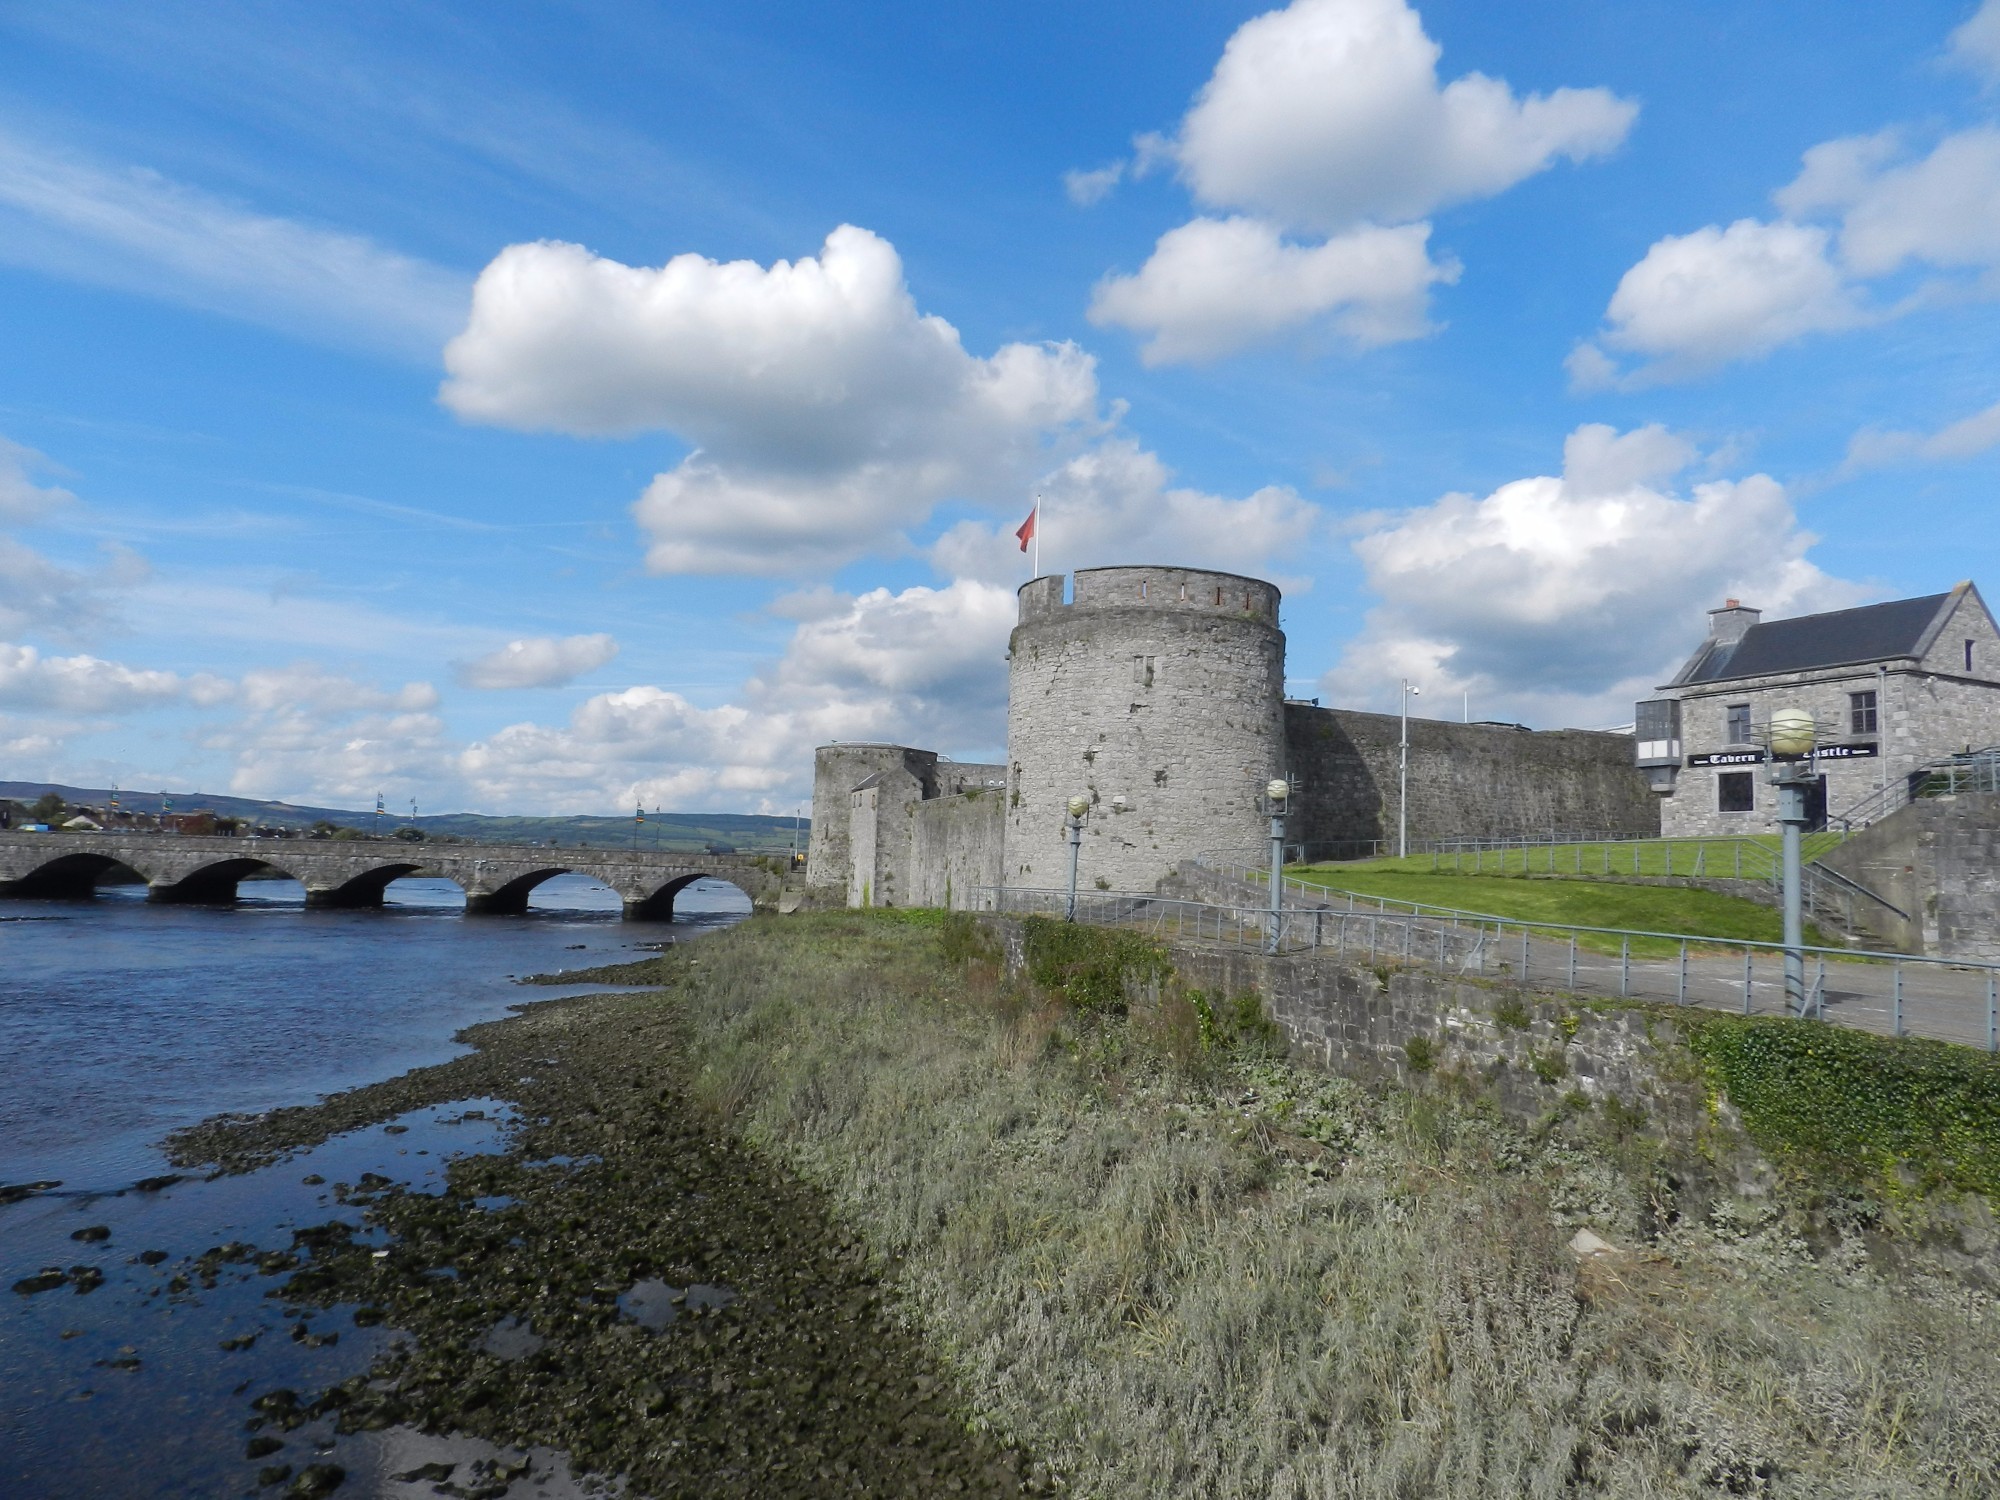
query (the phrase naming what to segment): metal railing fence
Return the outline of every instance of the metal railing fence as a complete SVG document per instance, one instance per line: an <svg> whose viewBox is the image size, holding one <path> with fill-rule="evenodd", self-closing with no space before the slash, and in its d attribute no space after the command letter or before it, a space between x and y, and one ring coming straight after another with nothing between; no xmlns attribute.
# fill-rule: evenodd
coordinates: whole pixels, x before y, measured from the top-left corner
<svg viewBox="0 0 2000 1500"><path fill-rule="evenodd" d="M1077 892L1077 921L1138 931L1161 940L1237 945L1285 954L1330 953L1375 967L1385 963L1490 979L1580 996L1664 1002L1757 1015L1791 1015L1785 995L1782 945L1759 941L1530 921L1384 898L1348 896L1348 905L1287 906L1280 911L1275 945L1268 902L1212 902L1141 892ZM1918 1036L2000 1052L2000 963L1977 963L1806 945L1806 1015L1828 1023L1893 1036ZM981 910L1062 918L1069 895L1064 890L981 887L970 893Z"/></svg>
<svg viewBox="0 0 2000 1500"><path fill-rule="evenodd" d="M1464 841L1465 848L1431 850L1429 870L1437 873L1566 876L1571 878L1616 877L1746 880L1779 890L1782 883L1782 859L1777 840L1746 838L1634 839L1576 844ZM1909 922L1910 916L1881 895L1840 872L1810 862L1841 843L1845 834L1828 831L1807 836L1803 842L1803 895L1809 915L1820 924L1854 936L1868 931L1872 917L1878 925L1885 915ZM1269 876L1238 861L1203 855L1197 863L1267 884ZM1287 878L1287 888L1307 889L1312 883Z"/></svg>

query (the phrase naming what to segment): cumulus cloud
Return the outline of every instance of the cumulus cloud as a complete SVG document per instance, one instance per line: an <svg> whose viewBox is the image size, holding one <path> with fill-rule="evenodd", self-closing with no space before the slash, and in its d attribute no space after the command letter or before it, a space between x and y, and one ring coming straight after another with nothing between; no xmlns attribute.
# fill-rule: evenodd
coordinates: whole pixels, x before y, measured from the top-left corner
<svg viewBox="0 0 2000 1500"><path fill-rule="evenodd" d="M596 811L608 806L745 807L783 813L810 794L811 749L832 740L883 739L995 754L1004 740L1005 646L1015 615L1012 589L962 579L944 588L878 589L858 596L816 597L783 656L747 684L741 702L706 709L663 687L639 686L589 697L562 726L518 723L464 749L457 761L463 783L482 806L547 805L561 810Z"/></svg>
<svg viewBox="0 0 2000 1500"><path fill-rule="evenodd" d="M1581 388L1686 378L1735 360L1757 357L1802 337L1891 319L1951 297L2000 295L2000 128L1981 126L1944 136L1928 152L1912 153L1902 130L1825 141L1804 153L1800 174L1773 196L1783 217L1769 221L1748 219L1661 239L1620 279L1596 344L1584 344L1570 359L1571 379ZM1887 278L1914 271L1918 286L1891 301ZM1605 351L1637 356L1637 369L1621 368Z"/></svg>
<svg viewBox="0 0 2000 1500"><path fill-rule="evenodd" d="M1504 82L1473 72L1440 87L1436 68L1442 51L1405 0L1299 0L1241 25L1182 124L1174 153L1182 177L1204 204L1265 214L1295 228L1334 232L1368 221L1415 220L1449 203L1493 196L1562 159L1582 161L1608 153L1624 141L1638 107L1601 88L1567 88L1519 99Z"/></svg>
<svg viewBox="0 0 2000 1500"><path fill-rule="evenodd" d="M88 655L47 657L32 646L0 642L0 707L88 714L122 713L188 698L208 705L227 695L229 685L214 677L184 678L172 672L138 669Z"/></svg>
<svg viewBox="0 0 2000 1500"><path fill-rule="evenodd" d="M1852 327L1866 317L1842 274L1829 257L1829 233L1818 226L1745 219L1724 228L1710 226L1689 235L1663 237L1621 279L1607 311L1601 345L1651 361L1647 378L1674 379L1704 372L1736 359L1763 354L1804 334ZM1569 357L1571 377L1581 387L1619 383L1619 369L1598 347L1586 344Z"/></svg>
<svg viewBox="0 0 2000 1500"><path fill-rule="evenodd" d="M1095 419L1095 362L1072 344L1007 344L987 358L968 354L951 324L916 309L893 246L867 230L843 225L828 236L819 256L765 266L682 255L657 268L628 267L569 244L545 243L510 246L479 277L468 326L447 348L443 402L467 420L586 435L671 430L695 448L678 467L656 478L636 506L654 571L781 573L826 566L861 554L920 521L945 497L984 498L1018 487L1050 440Z"/></svg>
<svg viewBox="0 0 2000 1500"><path fill-rule="evenodd" d="M462 685L482 691L561 686L606 664L618 653L619 645L610 634L597 633L560 637L536 637L512 641L505 646L455 666L455 676Z"/></svg>
<svg viewBox="0 0 2000 1500"><path fill-rule="evenodd" d="M440 791L453 788L452 748L448 743L435 688L421 681L385 689L306 662L249 672L241 679L236 696L243 713L226 724L212 727L202 741L207 747L228 753L235 762L228 789L235 795L364 805L385 786Z"/></svg>
<svg viewBox="0 0 2000 1500"><path fill-rule="evenodd" d="M1816 538L1801 528L1784 488L1766 475L1698 483L1682 494L1671 483L1695 455L1693 445L1655 425L1624 434L1589 424L1569 436L1562 475L1518 479L1481 498L1457 493L1389 519L1352 543L1379 603L1324 684L1336 701L1393 705L1398 677L1414 680L1436 701L1469 692L1485 716L1516 716L1548 722L1607 723L1629 718L1630 702L1665 680L1694 646L1705 610L1734 595L1778 615L1845 606L1862 598L1859 587L1826 575L1806 555Z"/></svg>
<svg viewBox="0 0 2000 1500"><path fill-rule="evenodd" d="M1361 347L1415 338L1428 331L1429 286L1457 279L1455 262L1428 260L1426 216L1444 205L1493 196L1560 160L1583 161L1614 150L1630 129L1637 106L1597 87L1518 97L1505 82L1474 73L1441 84L1436 68L1442 51L1405 0L1297 0L1253 19L1239 27L1173 138L1141 136L1133 176L1170 160L1198 203L1229 216L1207 215L1164 235L1141 271L1099 283L1093 321L1127 327L1149 337L1145 356L1152 363L1215 358L1295 328L1326 322ZM1116 185L1124 165L1070 176L1072 198L1092 202Z"/></svg>
<svg viewBox="0 0 2000 1500"><path fill-rule="evenodd" d="M141 168L113 169L0 130L0 260L49 274L185 303L315 339L429 359L462 315L466 290L461 276L348 232L257 212Z"/></svg>
<svg viewBox="0 0 2000 1500"><path fill-rule="evenodd" d="M1287 243L1273 223L1241 216L1226 219L1198 218L1163 235L1139 273L1107 276L1096 287L1088 315L1097 326L1120 326L1146 336L1141 359L1148 365L1206 361L1222 357L1300 325L1322 323L1360 349L1415 338L1428 331L1428 295L1431 284L1457 280L1456 262L1435 263L1426 251L1430 225L1362 226L1316 244Z"/></svg>
<svg viewBox="0 0 2000 1500"><path fill-rule="evenodd" d="M1780 207L1794 216L1838 215L1840 253L1848 269L1858 277L1880 277L1915 261L1936 268L1990 269L2000 264L2000 129L1984 126L1946 136L1928 154L1905 160L1900 136L1893 132L1826 142L1807 151L1800 176L1776 196Z"/></svg>
<svg viewBox="0 0 2000 1500"><path fill-rule="evenodd" d="M1126 438L1117 437L1073 458L1039 482L1043 503L1041 530L1045 568L1062 570L1132 561L1137 556L1156 563L1215 567L1251 573L1280 569L1306 545L1321 519L1318 508L1287 487L1268 486L1238 500L1172 484L1172 471L1153 453ZM949 529L931 549L931 561L942 573L996 583L1021 580L1022 562L1011 519L997 526L967 520Z"/></svg>
<svg viewBox="0 0 2000 1500"><path fill-rule="evenodd" d="M17 524L35 521L76 498L71 492L57 486L37 484L32 475L50 467L48 460L39 453L0 436L0 522Z"/></svg>

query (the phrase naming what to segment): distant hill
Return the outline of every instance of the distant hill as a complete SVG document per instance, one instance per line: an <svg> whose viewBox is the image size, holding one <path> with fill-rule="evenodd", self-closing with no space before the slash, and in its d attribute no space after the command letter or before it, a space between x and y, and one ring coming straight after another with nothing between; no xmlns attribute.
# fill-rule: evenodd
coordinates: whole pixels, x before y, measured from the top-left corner
<svg viewBox="0 0 2000 1500"><path fill-rule="evenodd" d="M629 845L636 839L644 847L693 850L732 848L744 852L786 852L793 847L794 821L788 817L727 813L646 813L644 824L636 826L632 817L562 817L494 816L463 813L423 815L413 820L391 808L380 817L381 832L413 825L432 836L450 836L481 842ZM305 828L320 821L367 831L376 828L374 812L297 805L206 793L159 793L120 789L117 794L121 809L137 813L161 813L170 799L175 814L206 810L265 826ZM0 780L0 798L27 804L52 791L70 804L103 808L113 793L107 788L81 788L49 783ZM797 838L802 852L811 820L799 820Z"/></svg>

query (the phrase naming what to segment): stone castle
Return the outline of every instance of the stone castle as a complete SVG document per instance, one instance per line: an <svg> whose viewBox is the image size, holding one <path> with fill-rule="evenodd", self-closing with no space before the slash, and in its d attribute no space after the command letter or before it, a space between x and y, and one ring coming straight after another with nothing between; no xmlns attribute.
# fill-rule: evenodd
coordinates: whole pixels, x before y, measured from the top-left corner
<svg viewBox="0 0 2000 1500"><path fill-rule="evenodd" d="M1331 709L1284 697L1285 639L1279 624L1280 590L1266 581L1195 569L1125 566L1077 571L1067 599L1064 576L1042 576L1021 587L1018 622L1010 640L1006 763L959 764L933 751L883 744L833 744L817 750L808 884L816 901L854 905L988 907L998 887L1055 889L1066 882L1065 808L1073 796L1089 799L1078 876L1082 889L1149 891L1184 862L1204 856L1259 864L1269 848L1265 785L1282 777L1293 787L1286 829L1293 858L1354 854L1396 832L1400 725L1396 716ZM1660 811L1625 734L1409 721L1409 838L1657 833Z"/></svg>

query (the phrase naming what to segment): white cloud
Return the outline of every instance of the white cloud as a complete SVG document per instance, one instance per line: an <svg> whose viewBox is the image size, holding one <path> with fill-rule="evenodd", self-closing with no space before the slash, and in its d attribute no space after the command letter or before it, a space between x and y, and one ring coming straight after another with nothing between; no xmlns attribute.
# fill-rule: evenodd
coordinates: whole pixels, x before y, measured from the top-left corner
<svg viewBox="0 0 2000 1500"><path fill-rule="evenodd" d="M1107 196L1123 178L1128 167L1122 159L1095 170L1072 169L1064 173L1063 180L1066 194L1072 203L1080 207L1092 206Z"/></svg>
<svg viewBox="0 0 2000 1500"><path fill-rule="evenodd" d="M1044 572L1128 562L1137 557L1164 564L1178 563L1257 573L1293 566L1320 520L1320 510L1288 488L1271 485L1237 500L1171 484L1172 473L1157 455L1119 437L1074 457L1038 483L1045 504L1040 528ZM964 520L946 532L931 549L932 564L951 576L1018 585L1025 577L1025 563L1014 535L1015 518L995 526Z"/></svg>
<svg viewBox="0 0 2000 1500"><path fill-rule="evenodd" d="M462 685L477 689L495 690L561 686L606 664L619 652L618 642L608 634L597 633L560 637L536 637L512 641L503 647L456 666L456 676Z"/></svg>
<svg viewBox="0 0 2000 1500"><path fill-rule="evenodd" d="M412 787L428 798L456 790L451 750L437 709L439 698L431 684L413 681L398 689L383 688L325 670L309 662L245 673L238 690L242 716L207 732L206 747L227 752L236 763L228 788L236 795L363 806L386 786L405 796Z"/></svg>
<svg viewBox="0 0 2000 1500"><path fill-rule="evenodd" d="M1398 677L1410 677L1437 703L1469 690L1483 717L1511 715L1544 722L1607 723L1630 717L1630 702L1669 677L1699 637L1704 610L1733 595L1779 615L1858 602L1860 589L1825 574L1806 557L1815 538L1801 528L1784 488L1766 475L1701 483L1681 495L1669 483L1694 455L1692 445L1656 426L1625 434L1592 424L1576 430L1565 445L1565 473L1510 481L1482 499L1458 493L1398 516L1355 540L1354 549L1380 602L1325 683L1336 700L1393 705Z"/></svg>
<svg viewBox="0 0 2000 1500"><path fill-rule="evenodd" d="M1948 43L1948 54L1953 61L1979 75L1989 83L2000 81L2000 0L1983 0L1976 12L1951 33Z"/></svg>
<svg viewBox="0 0 2000 1500"><path fill-rule="evenodd" d="M568 244L510 246L479 277L468 327L447 347L443 401L466 419L584 435L668 429L696 446L686 461L654 481L636 507L654 571L786 572L827 566L879 546L949 497L985 498L1017 488L1049 440L1095 417L1095 363L1073 345L1008 344L986 358L966 353L953 326L914 307L894 247L866 230L844 225L829 235L819 257L765 266L682 255L655 269L627 267Z"/></svg>
<svg viewBox="0 0 2000 1500"><path fill-rule="evenodd" d="M1625 139L1637 106L1595 87L1518 98L1506 83L1474 72L1442 85L1436 70L1441 51L1405 0L1296 0L1239 26L1173 139L1150 135L1137 139L1133 177L1170 158L1198 203L1233 216L1205 216L1163 235L1142 271L1101 281L1091 312L1094 322L1128 327L1148 337L1147 363L1213 359L1304 325L1324 322L1362 348L1426 334L1429 287L1458 277L1456 262L1428 260L1426 215L1447 204L1492 196L1564 159L1579 161L1606 154ZM1071 174L1072 197L1095 199L1115 185L1116 174Z"/></svg>
<svg viewBox="0 0 2000 1500"><path fill-rule="evenodd" d="M1970 458L2000 445L2000 402L1930 433L1893 430L1866 429L1852 437L1841 473L1849 474L1872 468L1910 462L1948 462Z"/></svg>
<svg viewBox="0 0 2000 1500"><path fill-rule="evenodd" d="M1145 265L1135 275L1108 275L1096 287L1088 317L1099 326L1121 326L1146 336L1141 359L1148 365L1213 360L1301 325L1321 323L1361 349L1418 337L1428 330L1428 292L1433 282L1457 280L1457 264L1432 262L1427 252L1428 224L1356 228L1318 244L1287 244L1274 224L1253 218L1212 219L1200 217L1163 235Z"/></svg>
<svg viewBox="0 0 2000 1500"><path fill-rule="evenodd" d="M882 739L994 754L1004 741L1005 652L1015 613L1013 590L963 579L943 588L880 589L839 600L816 598L782 658L746 685L741 702L706 709L667 689L646 685L594 696L579 705L563 727L518 723L464 749L457 762L463 785L478 805L601 812L606 806L729 807L784 813L809 796L812 748L832 740Z"/></svg>
<svg viewBox="0 0 2000 1500"><path fill-rule="evenodd" d="M0 642L0 707L89 714L120 713L164 704L191 696L210 704L228 692L228 684L207 676L191 680L166 671L137 669L88 655L45 657L32 646Z"/></svg>
<svg viewBox="0 0 2000 1500"><path fill-rule="evenodd" d="M74 501L74 495L63 487L38 485L32 476L36 471L50 467L47 459L37 452L0 436L0 523L19 524L38 520L59 507Z"/></svg>
<svg viewBox="0 0 2000 1500"><path fill-rule="evenodd" d="M256 212L143 169L112 169L39 146L0 130L0 259L54 275L178 301L315 339L379 349L428 361L463 313L466 286L459 275L348 232Z"/></svg>
<svg viewBox="0 0 2000 1500"><path fill-rule="evenodd" d="M1445 204L1492 196L1564 158L1581 162L1619 146L1637 114L1637 106L1598 87L1517 98L1505 82L1472 72L1440 88L1436 68L1442 51L1404 0L1296 0L1291 6L1253 18L1238 29L1181 127L1174 152L1182 175L1203 203L1267 215L1293 228L1335 232L1364 222L1414 220Z"/></svg>
<svg viewBox="0 0 2000 1500"><path fill-rule="evenodd" d="M1893 132L1826 142L1807 151L1801 175L1777 195L1778 204L1790 214L1834 213L1840 215L1839 253L1850 272L1857 277L1881 277L1915 260L1933 267L1988 269L2000 264L2000 129L1985 125L1944 137L1926 156L1899 162L1900 138Z"/></svg>
<svg viewBox="0 0 2000 1500"><path fill-rule="evenodd" d="M1784 217L1770 222L1748 219L1661 239L1620 280L1597 345L1583 344L1569 358L1573 384L1582 389L1686 378L1738 359L1754 358L1801 337L1892 319L1954 296L2000 296L2000 128L1980 126L1943 137L1927 153L1911 156L1900 130L1836 139L1808 149L1797 177L1773 196ZM1889 303L1884 279L1914 269L1919 286ZM1603 350L1637 356L1644 364L1622 372Z"/></svg>
<svg viewBox="0 0 2000 1500"><path fill-rule="evenodd" d="M1733 360L1760 355L1805 334L1853 327L1869 317L1829 255L1829 233L1818 226L1744 219L1722 229L1714 226L1660 240L1623 276L1610 302L1601 344L1651 362L1639 379L1683 379ZM1573 381L1583 388L1626 380L1600 349L1586 343L1569 357Z"/></svg>

